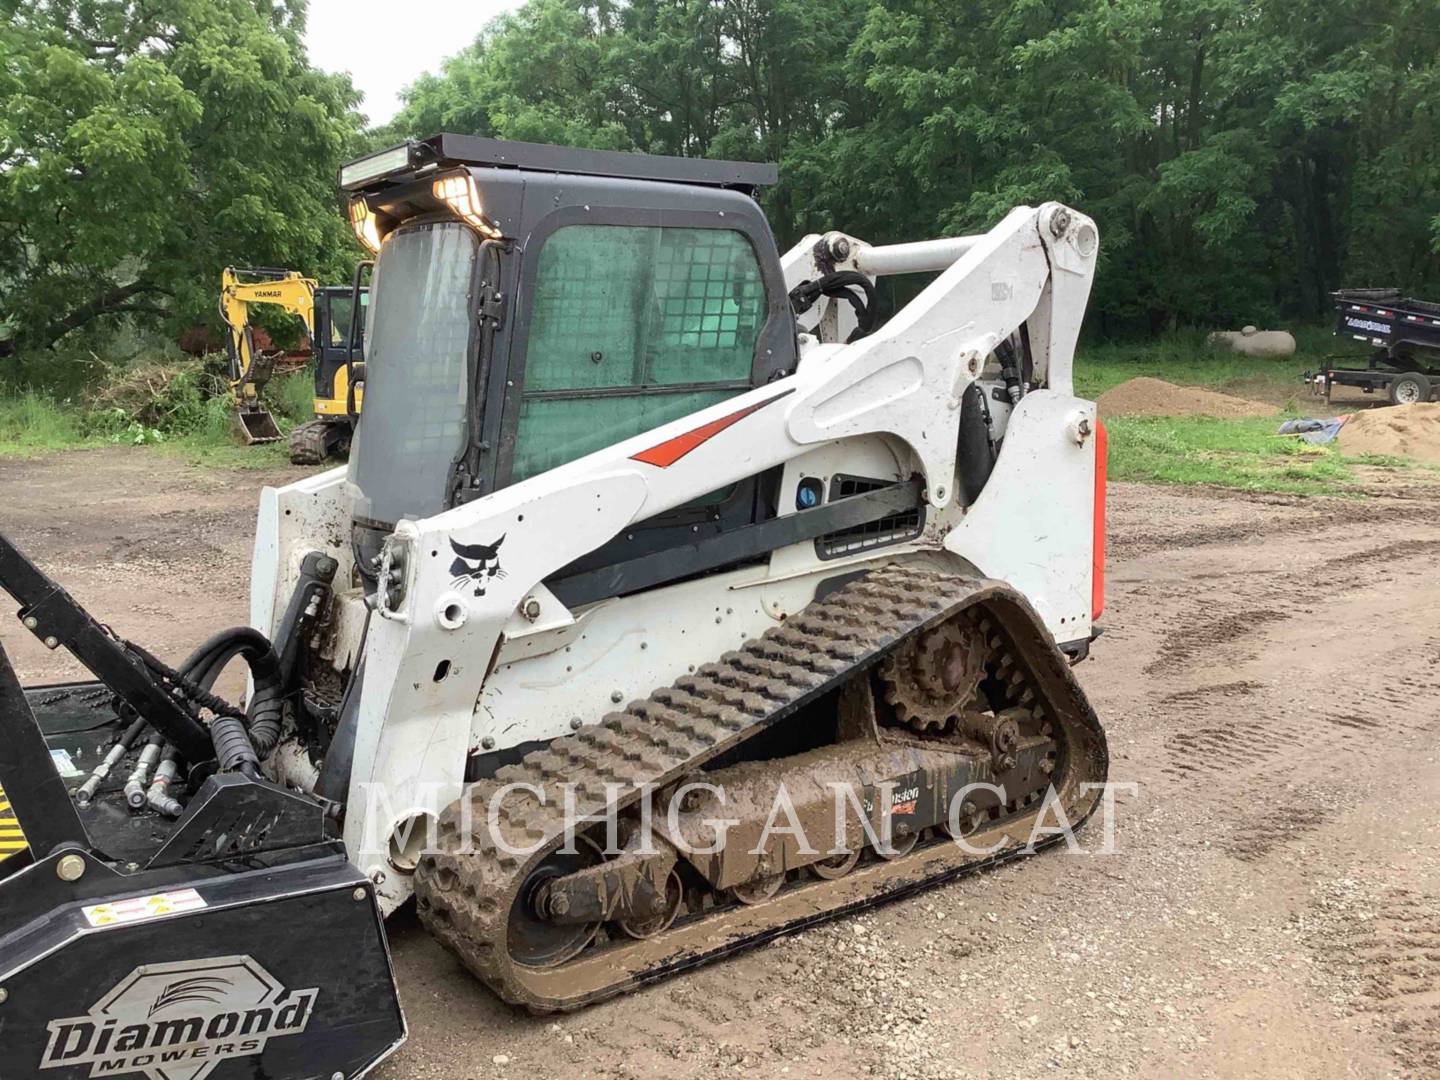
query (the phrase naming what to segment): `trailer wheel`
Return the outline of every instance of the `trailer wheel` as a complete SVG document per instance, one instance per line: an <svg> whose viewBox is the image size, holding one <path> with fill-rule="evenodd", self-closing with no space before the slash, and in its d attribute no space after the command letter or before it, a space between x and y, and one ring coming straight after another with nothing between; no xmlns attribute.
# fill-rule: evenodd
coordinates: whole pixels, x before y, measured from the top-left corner
<svg viewBox="0 0 1440 1080"><path fill-rule="evenodd" d="M1399 375L1390 381L1388 389L1389 400L1394 404L1411 404L1429 401L1431 388L1428 379L1423 374L1412 372Z"/></svg>

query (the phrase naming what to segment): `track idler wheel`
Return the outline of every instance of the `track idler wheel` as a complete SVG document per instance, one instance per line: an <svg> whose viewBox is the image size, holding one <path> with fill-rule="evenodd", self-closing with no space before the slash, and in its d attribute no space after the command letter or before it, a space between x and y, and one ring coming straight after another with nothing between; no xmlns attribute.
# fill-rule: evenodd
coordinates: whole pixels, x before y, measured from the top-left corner
<svg viewBox="0 0 1440 1080"><path fill-rule="evenodd" d="M909 854L916 846L920 838L920 831L903 824L898 826L890 838L888 845L877 845L875 849L878 855L882 858L888 860L900 859Z"/></svg>
<svg viewBox="0 0 1440 1080"><path fill-rule="evenodd" d="M551 910L550 883L601 862L604 856L593 842L583 837L576 837L575 853L556 852L533 870L522 885L511 909L507 935L509 951L516 963L539 968L558 966L580 954L594 940L601 922L563 923L552 921L552 915L564 913Z"/></svg>
<svg viewBox="0 0 1440 1080"><path fill-rule="evenodd" d="M673 924L683 905L683 888L678 872L672 870L667 878L663 910L651 917L640 919L617 919L615 925L625 934L633 939L642 940L654 937L665 931Z"/></svg>
<svg viewBox="0 0 1440 1080"><path fill-rule="evenodd" d="M950 818L937 826L940 832L949 839L956 840L970 836L981 828L988 818L985 812L976 807L973 802L966 801L958 809L956 816L958 820L958 830L952 826Z"/></svg>
<svg viewBox="0 0 1440 1080"><path fill-rule="evenodd" d="M847 853L839 854L812 864L809 868L815 876L823 880L836 880L849 874L858 863L861 853L858 849Z"/></svg>
<svg viewBox="0 0 1440 1080"><path fill-rule="evenodd" d="M777 894L785 881L785 875L782 873L756 878L742 885L735 886L731 891L735 899L746 905L761 905Z"/></svg>

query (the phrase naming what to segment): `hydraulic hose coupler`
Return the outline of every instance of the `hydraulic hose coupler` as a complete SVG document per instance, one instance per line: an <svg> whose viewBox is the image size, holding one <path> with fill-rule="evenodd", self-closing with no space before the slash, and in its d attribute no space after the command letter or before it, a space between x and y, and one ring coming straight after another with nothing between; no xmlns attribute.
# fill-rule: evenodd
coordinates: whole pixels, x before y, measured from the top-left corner
<svg viewBox="0 0 1440 1080"><path fill-rule="evenodd" d="M162 746L159 741L150 741L141 752L136 767L128 779L124 789L127 804L133 809L138 810L143 808L147 801L146 787L152 770L161 756Z"/></svg>
<svg viewBox="0 0 1440 1080"><path fill-rule="evenodd" d="M88 805L101 784L106 778L114 766L127 753L127 748L123 741L113 746L87 780L75 793L75 799L78 805L83 807Z"/></svg>
<svg viewBox="0 0 1440 1080"><path fill-rule="evenodd" d="M172 756L168 756L161 763L150 786L146 799L151 808L168 817L178 817L183 809L180 803L168 794L168 788L178 774L178 761Z"/></svg>

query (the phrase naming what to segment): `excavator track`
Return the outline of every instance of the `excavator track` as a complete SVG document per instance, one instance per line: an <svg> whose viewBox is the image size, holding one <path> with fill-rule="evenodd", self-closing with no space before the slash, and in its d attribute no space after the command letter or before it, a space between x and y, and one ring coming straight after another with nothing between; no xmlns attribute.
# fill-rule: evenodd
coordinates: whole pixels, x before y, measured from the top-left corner
<svg viewBox="0 0 1440 1080"><path fill-rule="evenodd" d="M287 439L288 450L291 463L298 465L319 465L325 463L326 449L323 422L311 421L302 424L293 429Z"/></svg>
<svg viewBox="0 0 1440 1080"><path fill-rule="evenodd" d="M472 787L440 817L439 852L422 858L415 877L419 916L431 933L503 999L540 1013L576 1009L815 923L852 913L1033 852L1062 836L1029 845L1031 827L1050 803L1032 792L968 836L974 855L927 829L926 840L902 857L873 860L834 880L815 880L801 873L763 903L721 905L680 917L666 930L641 941L614 935L551 967L530 967L516 961L510 950L510 916L530 875L566 842L561 784L575 784L574 810L588 816L617 812L638 798L641 784L656 789L694 775L703 766L819 698L863 676L908 639L948 620L964 619L984 636L993 670L1016 700L1043 707L1058 750L1049 784L1068 821L1077 827L1098 804L1109 761L1104 734L1067 664L1032 608L1012 588L993 581L898 565L875 570L809 605L778 628L573 735L561 738ZM546 797L513 789L497 802L495 819L508 843L498 846L487 828L493 800L505 784L535 785Z"/></svg>
<svg viewBox="0 0 1440 1080"><path fill-rule="evenodd" d="M333 430L337 422L329 419L317 419L299 425L293 429L287 439L288 451L292 465L322 465L332 456L343 456L348 450L349 438L338 437Z"/></svg>

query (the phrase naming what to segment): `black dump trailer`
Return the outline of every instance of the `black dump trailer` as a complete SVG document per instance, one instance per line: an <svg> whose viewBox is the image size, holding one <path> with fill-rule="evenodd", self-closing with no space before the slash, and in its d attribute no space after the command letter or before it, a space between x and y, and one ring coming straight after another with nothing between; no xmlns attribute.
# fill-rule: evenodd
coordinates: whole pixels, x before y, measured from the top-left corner
<svg viewBox="0 0 1440 1080"><path fill-rule="evenodd" d="M1336 318L1335 333L1370 345L1373 350L1366 368L1336 367L1306 374L1311 387L1329 400L1333 386L1355 386L1370 394L1382 390L1394 405L1433 401L1440 390L1440 304L1405 298L1397 288L1342 289L1332 294Z"/></svg>

